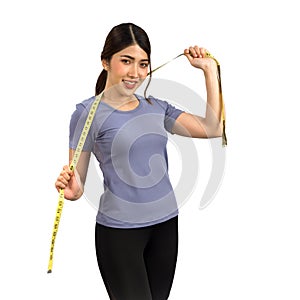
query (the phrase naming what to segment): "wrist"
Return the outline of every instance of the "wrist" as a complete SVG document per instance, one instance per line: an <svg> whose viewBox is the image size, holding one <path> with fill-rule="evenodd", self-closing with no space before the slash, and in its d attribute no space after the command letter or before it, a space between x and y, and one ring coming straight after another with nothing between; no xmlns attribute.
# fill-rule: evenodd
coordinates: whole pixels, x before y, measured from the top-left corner
<svg viewBox="0 0 300 300"><path fill-rule="evenodd" d="M203 68L204 73L210 74L211 73L215 74L216 71L217 73L217 65L216 61L212 58L208 58L206 61L206 63L203 67L202 70Z"/></svg>

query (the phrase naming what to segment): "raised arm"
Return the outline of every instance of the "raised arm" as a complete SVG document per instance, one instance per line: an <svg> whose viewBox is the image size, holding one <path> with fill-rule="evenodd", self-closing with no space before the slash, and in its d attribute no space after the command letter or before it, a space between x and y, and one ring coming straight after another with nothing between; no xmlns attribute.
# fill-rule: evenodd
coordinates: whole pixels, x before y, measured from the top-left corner
<svg viewBox="0 0 300 300"><path fill-rule="evenodd" d="M223 136L222 135L221 116L222 104L220 100L217 63L212 58L206 57L206 50L197 46L186 49L184 52L191 65L196 68L201 69L204 73L206 87L207 101L205 118L203 117L188 113L182 113L177 119L173 128L173 133L185 136L200 138L210 138Z"/></svg>

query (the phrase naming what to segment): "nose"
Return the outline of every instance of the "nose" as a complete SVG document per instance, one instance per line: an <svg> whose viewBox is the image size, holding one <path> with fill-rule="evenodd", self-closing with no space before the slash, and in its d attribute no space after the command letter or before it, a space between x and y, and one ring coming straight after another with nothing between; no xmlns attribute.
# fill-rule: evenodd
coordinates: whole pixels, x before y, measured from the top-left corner
<svg viewBox="0 0 300 300"><path fill-rule="evenodd" d="M138 65L134 63L132 63L128 72L128 76L132 78L137 78L139 76L138 69Z"/></svg>

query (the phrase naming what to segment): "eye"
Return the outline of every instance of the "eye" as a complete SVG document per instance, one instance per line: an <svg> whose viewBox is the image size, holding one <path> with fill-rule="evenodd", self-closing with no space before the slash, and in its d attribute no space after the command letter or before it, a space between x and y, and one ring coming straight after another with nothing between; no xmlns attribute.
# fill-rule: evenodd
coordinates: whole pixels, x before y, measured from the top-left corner
<svg viewBox="0 0 300 300"><path fill-rule="evenodd" d="M142 63L139 65L143 68L148 68L149 64L150 63Z"/></svg>
<svg viewBox="0 0 300 300"><path fill-rule="evenodd" d="M125 64L130 64L130 60L128 59L122 59L121 61Z"/></svg>

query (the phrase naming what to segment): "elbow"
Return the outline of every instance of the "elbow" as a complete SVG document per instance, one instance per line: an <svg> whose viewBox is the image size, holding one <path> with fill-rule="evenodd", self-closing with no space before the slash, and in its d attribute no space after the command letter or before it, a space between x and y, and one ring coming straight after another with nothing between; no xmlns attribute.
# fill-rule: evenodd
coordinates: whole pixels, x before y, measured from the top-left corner
<svg viewBox="0 0 300 300"><path fill-rule="evenodd" d="M205 126L206 138L217 138L222 137L222 132L223 134L222 127L221 123L217 122L219 123L213 122L208 122L210 123L206 123Z"/></svg>
<svg viewBox="0 0 300 300"><path fill-rule="evenodd" d="M222 131L221 126L217 126L211 134L211 136L209 137L213 138L217 138L222 137Z"/></svg>

